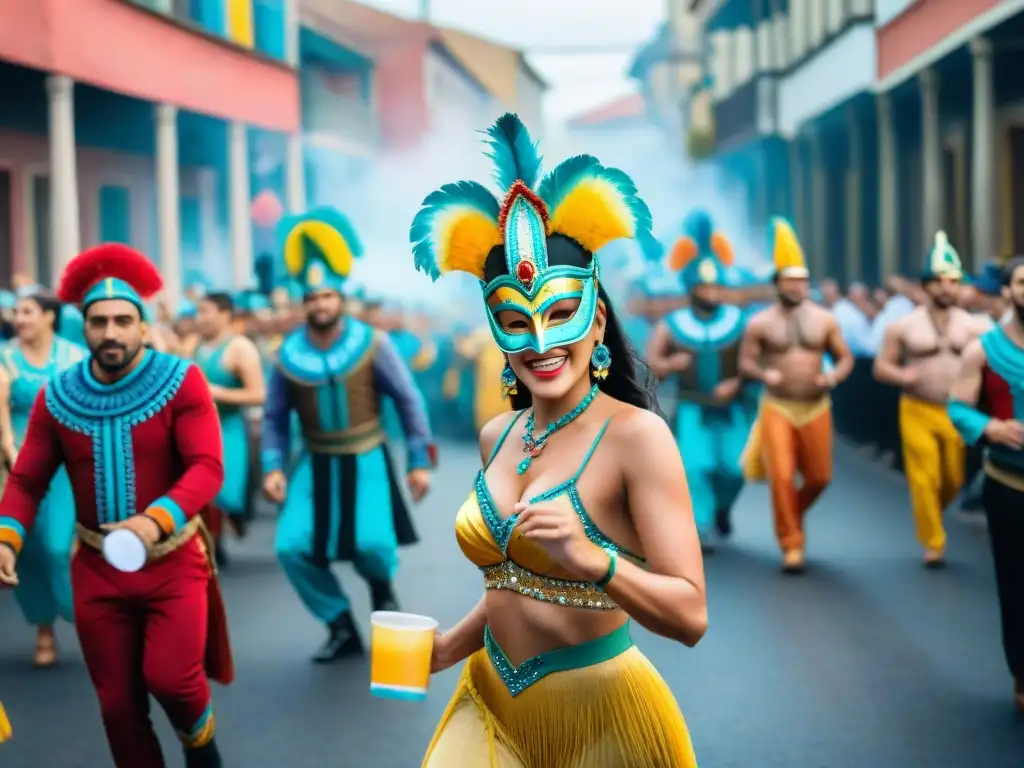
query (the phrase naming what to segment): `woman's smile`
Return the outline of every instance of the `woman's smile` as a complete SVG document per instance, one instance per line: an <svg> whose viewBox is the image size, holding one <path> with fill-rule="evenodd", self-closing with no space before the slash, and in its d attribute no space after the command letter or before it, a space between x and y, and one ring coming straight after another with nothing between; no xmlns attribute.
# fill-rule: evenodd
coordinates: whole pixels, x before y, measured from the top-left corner
<svg viewBox="0 0 1024 768"><path fill-rule="evenodd" d="M569 355L561 354L562 355L550 356L527 361L526 365L532 374L543 379L548 379L556 377L562 370Z"/></svg>

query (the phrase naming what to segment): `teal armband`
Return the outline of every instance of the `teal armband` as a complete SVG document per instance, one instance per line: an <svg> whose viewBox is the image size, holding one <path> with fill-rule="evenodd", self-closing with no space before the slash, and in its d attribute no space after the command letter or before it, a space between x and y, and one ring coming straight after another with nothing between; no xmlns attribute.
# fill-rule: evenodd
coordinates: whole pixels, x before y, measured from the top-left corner
<svg viewBox="0 0 1024 768"><path fill-rule="evenodd" d="M961 401L951 400L948 406L948 413L953 424L967 444L972 446L978 443L982 438L990 417L971 406Z"/></svg>
<svg viewBox="0 0 1024 768"><path fill-rule="evenodd" d="M612 548L604 550L609 557L609 567L605 576L594 585L603 590L610 582L615 575L618 559L618 552Z"/></svg>

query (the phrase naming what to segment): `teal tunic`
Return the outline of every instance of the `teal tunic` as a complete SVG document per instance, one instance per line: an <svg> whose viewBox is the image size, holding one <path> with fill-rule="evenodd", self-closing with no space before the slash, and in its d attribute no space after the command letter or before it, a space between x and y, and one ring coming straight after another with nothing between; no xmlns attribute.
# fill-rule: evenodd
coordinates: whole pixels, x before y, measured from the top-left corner
<svg viewBox="0 0 1024 768"><path fill-rule="evenodd" d="M721 306L708 318L700 317L689 308L673 311L665 320L675 346L693 355L693 361L687 370L677 376L677 405L674 423L677 442L684 462L698 532L705 537L710 534L717 513L730 511L743 486L740 458L750 430L751 415L742 393L730 403L719 405L712 401L712 393L717 384L738 374L738 348L745 325L743 312L732 306Z"/></svg>
<svg viewBox="0 0 1024 768"><path fill-rule="evenodd" d="M350 609L348 599L328 565L334 561L350 561L368 583L390 582L398 565L397 547L417 541L398 476L387 449L381 421L381 396L393 399L404 433L408 468L427 468L433 464L434 448L422 401L405 363L389 338L363 323L347 317L341 334L330 349L316 348L304 327L285 338L269 381L265 413L263 471L286 471L291 449L291 416L297 412L302 425L303 451L289 479L287 496L278 523L275 550L287 577L309 611L328 625Z"/></svg>
<svg viewBox="0 0 1024 768"><path fill-rule="evenodd" d="M244 412L241 406L217 403L217 408L221 426L225 475L224 484L214 503L224 513L235 518L246 514L251 483L250 447ZM195 349L194 359L210 384L229 389L242 388L242 380L224 366L224 353L234 337L216 344L201 344Z"/></svg>
<svg viewBox="0 0 1024 768"><path fill-rule="evenodd" d="M27 622L36 626L51 626L58 616L73 622L73 608L70 578L70 555L75 533L76 514L72 490L65 469L61 467L51 482L49 491L40 504L37 518L19 559L20 584L15 589L15 597ZM10 380L10 406L15 445L20 447L24 439L32 406L39 392L52 376L86 357L86 349L56 336L47 364L42 367L34 367L27 360L16 342L9 343L0 350L0 362Z"/></svg>

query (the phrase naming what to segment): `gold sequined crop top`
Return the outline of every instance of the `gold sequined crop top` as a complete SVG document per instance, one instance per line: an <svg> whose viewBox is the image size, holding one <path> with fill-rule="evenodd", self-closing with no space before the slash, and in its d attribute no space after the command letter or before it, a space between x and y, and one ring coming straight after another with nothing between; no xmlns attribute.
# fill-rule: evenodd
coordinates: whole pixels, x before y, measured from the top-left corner
<svg viewBox="0 0 1024 768"><path fill-rule="evenodd" d="M539 600L575 607L614 611L618 606L600 588L590 582L580 581L550 558L544 549L517 532L518 513L504 519L500 516L488 489L485 474L522 412L510 421L496 444L484 468L478 473L473 491L460 509L455 524L457 541L465 556L482 570L486 589L508 589ZM546 492L530 499L530 503L548 502L569 504L580 519L589 539L604 549L610 549L638 563L644 563L643 558L628 551L613 542L597 528L584 507L577 488L577 483L609 425L606 421L577 471L570 479Z"/></svg>

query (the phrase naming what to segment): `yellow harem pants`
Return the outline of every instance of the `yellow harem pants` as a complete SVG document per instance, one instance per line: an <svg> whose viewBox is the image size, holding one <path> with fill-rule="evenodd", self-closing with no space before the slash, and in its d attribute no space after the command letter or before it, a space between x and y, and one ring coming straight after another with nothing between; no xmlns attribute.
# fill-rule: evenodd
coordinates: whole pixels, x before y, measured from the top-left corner
<svg viewBox="0 0 1024 768"><path fill-rule="evenodd" d="M753 482L769 482L775 529L780 548L784 551L804 548L804 515L831 482L833 465L830 399L826 397L812 402L786 400L765 395L761 399L758 417L753 427L741 461L746 480ZM795 481L798 473L803 480L798 489Z"/></svg>
<svg viewBox="0 0 1024 768"><path fill-rule="evenodd" d="M648 660L634 646L611 659L588 666L549 674L513 697L483 649L467 659L456 691L439 725L423 763L423 768L698 768L686 724L671 691Z"/></svg>
<svg viewBox="0 0 1024 768"><path fill-rule="evenodd" d="M950 420L946 406L902 395L899 406L899 419L905 469L918 541L927 549L942 551L946 548L946 535L942 519L942 512L957 496L964 482L965 448L962 438Z"/></svg>

